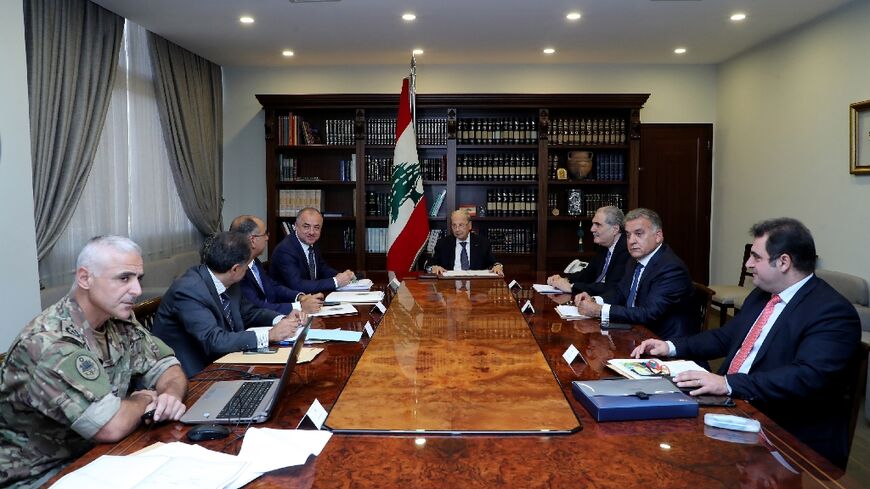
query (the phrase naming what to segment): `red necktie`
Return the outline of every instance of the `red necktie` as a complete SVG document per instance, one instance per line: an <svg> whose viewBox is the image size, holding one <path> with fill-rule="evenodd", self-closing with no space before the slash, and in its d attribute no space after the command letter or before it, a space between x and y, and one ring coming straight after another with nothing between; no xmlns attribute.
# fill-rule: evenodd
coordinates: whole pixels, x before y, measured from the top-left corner
<svg viewBox="0 0 870 489"><path fill-rule="evenodd" d="M775 294L770 299L743 341L740 348L732 360L727 373L732 374L737 373L747 358L753 346L758 339L764 327L768 321L774 310L775 305L780 302L780 296Z"/></svg>

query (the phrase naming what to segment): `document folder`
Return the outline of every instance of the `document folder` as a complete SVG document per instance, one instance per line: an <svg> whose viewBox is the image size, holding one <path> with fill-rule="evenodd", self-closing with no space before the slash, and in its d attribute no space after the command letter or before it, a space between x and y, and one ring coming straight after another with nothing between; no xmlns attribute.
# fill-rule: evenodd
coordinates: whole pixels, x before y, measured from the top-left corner
<svg viewBox="0 0 870 489"><path fill-rule="evenodd" d="M683 393L671 382L664 378L639 380L627 379L584 381L573 381L572 391L576 399L581 402L597 422L612 421L662 419L698 416L699 406L695 400Z"/></svg>

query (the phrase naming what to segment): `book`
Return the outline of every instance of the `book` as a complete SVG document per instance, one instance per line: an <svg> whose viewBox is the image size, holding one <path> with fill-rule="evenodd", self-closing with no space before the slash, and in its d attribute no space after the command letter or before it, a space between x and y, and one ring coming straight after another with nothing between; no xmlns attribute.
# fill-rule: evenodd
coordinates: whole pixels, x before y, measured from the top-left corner
<svg viewBox="0 0 870 489"><path fill-rule="evenodd" d="M590 317L584 315L579 312L578 308L574 305L563 304L559 305L555 308L557 313L562 319L567 320L575 320L590 319Z"/></svg>
<svg viewBox="0 0 870 489"><path fill-rule="evenodd" d="M443 189L439 193L434 199L433 203L430 209L429 214L430 217L437 217L444 200L447 190Z"/></svg>
<svg viewBox="0 0 870 489"><path fill-rule="evenodd" d="M680 360L664 361L656 359L612 359L607 361L607 366L621 375L630 379L638 379L653 378L665 376L670 377L674 376L682 372L694 370L707 372L707 370L691 360Z"/></svg>

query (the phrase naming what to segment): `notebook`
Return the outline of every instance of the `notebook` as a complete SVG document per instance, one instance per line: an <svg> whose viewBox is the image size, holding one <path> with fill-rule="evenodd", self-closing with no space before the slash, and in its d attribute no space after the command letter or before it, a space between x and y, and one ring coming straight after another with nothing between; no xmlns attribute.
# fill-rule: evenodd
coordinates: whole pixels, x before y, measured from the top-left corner
<svg viewBox="0 0 870 489"><path fill-rule="evenodd" d="M220 381L216 382L189 408L179 421L190 424L214 423L218 424L259 423L265 422L269 417L277 399L288 382L300 355L312 321L310 316L298 335L279 379Z"/></svg>

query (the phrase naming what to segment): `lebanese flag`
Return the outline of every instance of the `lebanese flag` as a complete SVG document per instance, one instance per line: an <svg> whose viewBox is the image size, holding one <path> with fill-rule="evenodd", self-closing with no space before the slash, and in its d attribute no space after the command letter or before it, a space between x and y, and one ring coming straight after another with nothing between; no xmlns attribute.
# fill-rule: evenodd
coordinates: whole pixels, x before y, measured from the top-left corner
<svg viewBox="0 0 870 489"><path fill-rule="evenodd" d="M414 95L410 87L409 78L405 78L403 82L396 128L396 140L391 181L387 251L387 270L394 272L399 280L408 274L424 246L429 233L427 209L423 189L420 164L418 156L412 107L414 103Z"/></svg>

